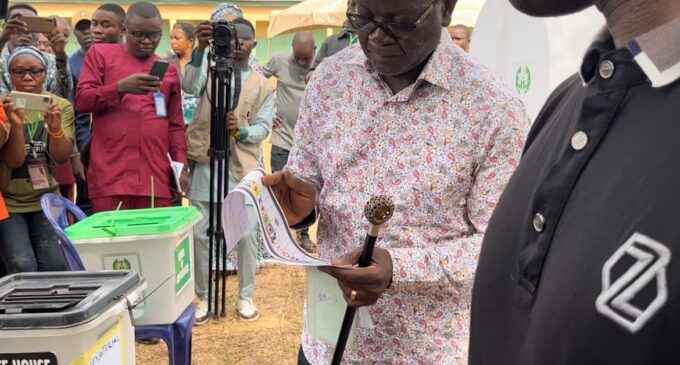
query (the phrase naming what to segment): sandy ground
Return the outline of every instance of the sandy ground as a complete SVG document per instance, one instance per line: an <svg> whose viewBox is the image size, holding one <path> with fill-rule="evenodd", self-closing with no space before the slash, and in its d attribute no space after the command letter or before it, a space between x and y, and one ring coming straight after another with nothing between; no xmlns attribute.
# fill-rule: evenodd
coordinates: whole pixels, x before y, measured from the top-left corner
<svg viewBox="0 0 680 365"><path fill-rule="evenodd" d="M254 301L260 313L260 319L255 322L246 322L238 320L236 314L237 276L230 276L227 281L227 317L220 320L213 320L202 326L194 327L193 336L193 365L210 365L214 364L235 365L268 364L277 365L296 364L297 356L302 328L302 313L304 301L305 283L304 270L300 268L274 265L267 265L257 274ZM164 341L157 345L136 345L136 354L137 364L146 365L167 364L167 348Z"/></svg>
<svg viewBox="0 0 680 365"><path fill-rule="evenodd" d="M227 283L227 317L218 321L211 320L207 325L195 327L193 332L192 365L211 365L215 364L226 365L281 365L296 364L303 322L302 315L305 291L305 280L304 269L300 268L275 265L267 265L257 274L254 301L260 313L260 319L255 322L238 321L236 313L237 276L229 276ZM136 345L136 362L141 365L158 365L167 364L167 346L162 342L157 345ZM269 138L263 142L266 171L270 171L270 146ZM316 240L316 225L309 228L312 240Z"/></svg>

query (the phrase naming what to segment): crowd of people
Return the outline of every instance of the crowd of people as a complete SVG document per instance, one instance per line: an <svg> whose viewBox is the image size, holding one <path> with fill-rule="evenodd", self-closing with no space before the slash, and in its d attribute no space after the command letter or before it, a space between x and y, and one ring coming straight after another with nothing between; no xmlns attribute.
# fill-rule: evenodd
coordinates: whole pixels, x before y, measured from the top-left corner
<svg viewBox="0 0 680 365"><path fill-rule="evenodd" d="M0 175L0 275L32 271L57 271L66 269L56 235L41 210L40 199L46 193L57 193L76 203L87 214L120 209L137 209L178 205L184 197L203 214L203 219L194 227L197 307L197 325L207 321L209 239L207 234L210 198L210 170L208 152L210 140L210 85L207 69L213 21L231 20L238 31L239 51L231 58L243 81L238 105L228 114L227 127L232 134L229 189L255 167L265 168L262 142L272 134L271 166L274 171L283 170L293 143L298 111L316 54L316 47L311 32L295 34L291 54L277 55L263 67L259 65L252 54L256 45L255 28L236 5L224 2L215 8L209 20L197 24L175 23L171 35L172 54L163 59L156 54L162 35L162 19L159 9L151 3L138 2L125 9L114 3L102 4L91 14L82 10L69 23L54 15L56 26L51 33L32 33L21 17L38 17L38 11L29 4L13 4L8 10L7 20L0 39L0 92L3 96ZM238 311L240 319L254 321L260 317L253 299L259 240L254 211L249 207L248 214L252 227L238 245L239 302ZM50 98L49 111L42 113L17 107L12 100L12 92L43 94ZM148 72L159 59L171 64L162 80ZM174 186L169 160L184 163L179 187ZM72 31L80 48L70 56L64 51ZM314 251L307 229L301 231L300 242L305 249ZM270 77L277 78L277 90L271 87Z"/></svg>
<svg viewBox="0 0 680 365"><path fill-rule="evenodd" d="M21 16L38 16L38 11L29 4L12 4L0 41L0 92L4 95L3 156L0 172L0 190L4 195L0 225L0 263L3 275L19 272L65 269L56 238L40 208L40 197L47 193L58 193L76 203L87 214L109 210L149 208L153 198L156 208L175 204L180 190L206 217L195 227L197 294L200 299L197 314L198 324L207 320L208 237L209 171L208 157L210 106L206 92L206 52L212 32L211 22L226 19L237 24L241 53L235 58L243 64L241 77L244 82L239 105L229 116L229 128L239 132L232 145L233 157L230 163L230 188L252 168L265 166L261 143L272 132L271 167L274 172L283 171L294 143L294 132L303 95L312 73L322 60L357 42L357 35L348 22L340 33L329 38L317 53L314 39L309 31L295 34L291 54L276 55L264 66L258 65L251 53L256 45L254 28L236 5L225 3L216 8L210 20L194 26L187 23L175 23L171 36L172 55L165 59L173 65L162 81L147 72L159 57L155 53L162 35L161 15L155 6L145 3L134 4L127 11L112 2L98 7L90 17L86 11L73 18L70 26L62 17L55 17L57 26L51 34L30 32ZM253 228L241 241L239 247L239 313L244 320L255 320L259 315L252 301L258 240L254 212L248 211ZM50 95L50 113L25 112L12 104L11 90ZM180 189L174 189L166 155L186 166L182 174ZM71 30L81 47L69 57L64 51ZM312 253L315 249L306 229L301 229L300 244ZM162 95L166 109L161 116L153 95ZM270 76L277 79L276 100L267 80Z"/></svg>
<svg viewBox="0 0 680 365"><path fill-rule="evenodd" d="M71 28L58 16L53 33L31 33L22 17L39 15L30 4L12 4L0 40L0 236L0 275L29 271L57 271L66 269L55 234L40 209L41 195L60 192L87 212L172 206L185 198L204 215L194 228L197 325L208 321L209 253L208 220L211 198L210 159L211 80L207 76L213 22L229 19L236 29L239 46L231 60L242 81L238 104L225 117L232 154L227 164L230 190L252 169L265 166L263 143L271 134L271 173L262 182L273 189L292 228L300 231L300 246L335 265L319 269L337 280L340 293L350 307L369 307L372 325L357 325L343 361L349 364L564 364L677 363L680 359L677 337L677 265L671 260L679 230L670 221L680 198L677 187L679 147L674 139L677 129L680 57L673 46L680 31L680 6L676 0L510 0L523 13L545 16L565 14L594 5L607 17L607 28L587 52L580 72L556 89L532 127L522 102L503 82L468 54L471 30L461 24L448 28L456 0L349 0L346 25L318 48L310 32L295 33L291 53L277 55L261 66L251 54L257 46L255 27L235 4L220 3L207 20L196 25L177 23L172 30L170 64L163 78L149 74L163 33L160 9L148 2L133 3L127 10L113 3L74 18L71 25L81 48L68 58L65 47ZM253 299L259 239L254 208L246 208L250 227L238 244L238 318L256 321L260 315ZM392 196L396 214L384 228L369 267L357 268L364 232L363 204L375 195ZM329 364L335 347L314 330L323 326L307 316L297 364ZM41 94L50 101L44 113L24 109L11 93ZM185 164L177 187L172 176L170 160ZM310 241L307 228L318 221L318 244Z"/></svg>

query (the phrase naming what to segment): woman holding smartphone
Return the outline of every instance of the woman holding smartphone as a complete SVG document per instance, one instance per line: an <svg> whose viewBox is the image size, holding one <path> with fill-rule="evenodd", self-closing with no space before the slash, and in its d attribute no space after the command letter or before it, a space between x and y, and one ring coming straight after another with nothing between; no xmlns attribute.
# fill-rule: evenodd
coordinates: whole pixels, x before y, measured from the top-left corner
<svg viewBox="0 0 680 365"><path fill-rule="evenodd" d="M7 274L34 271L58 271L65 270L65 263L56 234L41 210L40 201L41 196L46 193L59 193L59 188L54 176L55 165L69 160L72 152L74 140L74 109L67 100L44 91L47 59L36 47L22 47L16 49L9 58L6 66L9 71L13 88L19 92L50 96L50 103L45 110L39 111L23 109L29 104L28 98L13 97L11 92L3 101L3 108L9 122L9 136L7 144L0 151L0 190L4 195L9 217L0 221L0 258Z"/></svg>

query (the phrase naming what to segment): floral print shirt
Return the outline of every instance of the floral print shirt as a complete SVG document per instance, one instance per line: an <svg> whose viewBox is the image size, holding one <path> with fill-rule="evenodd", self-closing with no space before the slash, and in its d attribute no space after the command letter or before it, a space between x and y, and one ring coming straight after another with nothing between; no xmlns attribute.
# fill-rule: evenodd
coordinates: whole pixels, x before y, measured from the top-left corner
<svg viewBox="0 0 680 365"><path fill-rule="evenodd" d="M471 290L483 235L496 202L519 161L524 141L530 124L521 101L488 70L452 43L444 30L439 45L416 82L395 95L372 68L358 45L351 46L321 64L307 88L296 129L296 141L288 162L287 170L315 185L318 191L318 253L324 259L338 258L362 244L367 226L363 213L364 204L374 195L387 194L394 200L396 209L393 218L383 227L378 245L389 250L393 260L393 282L381 299L370 308L375 329L357 329L356 348L345 350L344 364L466 364ZM329 364L335 347L316 340L305 330L302 341L304 353L312 364Z"/></svg>

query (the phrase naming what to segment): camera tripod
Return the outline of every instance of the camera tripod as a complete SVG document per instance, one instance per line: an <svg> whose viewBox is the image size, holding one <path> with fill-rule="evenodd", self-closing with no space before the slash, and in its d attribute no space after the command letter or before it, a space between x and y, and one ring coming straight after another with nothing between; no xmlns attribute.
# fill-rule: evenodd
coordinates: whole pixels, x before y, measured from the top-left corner
<svg viewBox="0 0 680 365"><path fill-rule="evenodd" d="M210 145L208 153L210 157L210 205L208 235L209 241L208 314L213 313L213 318L226 317L226 275L227 257L225 235L227 227L223 227L222 220L222 208L223 202L229 190L229 165L231 156L230 135L226 125L227 113L233 110L238 104L241 86L241 72L235 72L230 62L231 51L239 45L232 23L214 25L213 40L208 65L210 93L208 99L211 105L210 134ZM215 66L210 65L211 60L215 60ZM234 89L232 95L232 78L234 83Z"/></svg>

